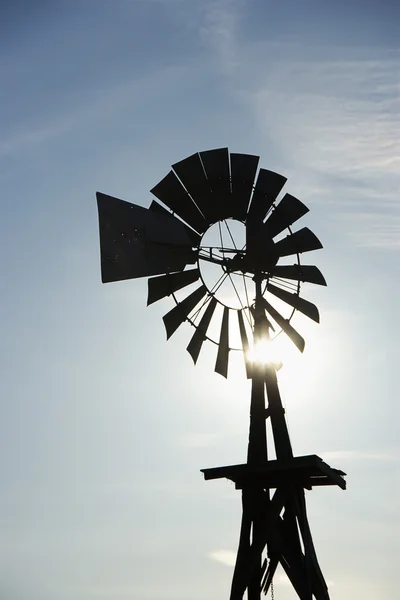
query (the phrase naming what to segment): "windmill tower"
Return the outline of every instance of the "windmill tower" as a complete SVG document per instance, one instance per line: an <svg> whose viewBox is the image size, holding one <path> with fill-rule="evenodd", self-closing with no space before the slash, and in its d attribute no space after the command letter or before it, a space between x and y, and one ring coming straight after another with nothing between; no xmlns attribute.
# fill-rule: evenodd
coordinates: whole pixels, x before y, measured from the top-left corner
<svg viewBox="0 0 400 600"><path fill-rule="evenodd" d="M280 175L258 167L259 157L245 154L229 153L227 147L196 153L173 165L172 170L151 191L161 203L153 201L147 209L98 192L97 197L99 214L102 281L107 282L148 276L148 305L170 295L176 304L163 318L168 338L186 321L195 329L187 347L195 364L205 341L211 341L216 347L215 371L227 378L230 352L240 350L243 354L246 375L251 380L250 423L247 461L243 464L203 469L205 479L228 478L242 494L243 509L238 551L229 600L242 600L246 592L248 600L258 600L272 588L273 577L279 563L283 568L300 600L329 600L328 588L318 563L307 518L304 490L323 485L336 485L345 490L344 473L327 465L316 455L294 457L279 391L275 363L262 360L262 351L278 333L286 334L300 351L304 350L305 341L292 325L291 320L296 310L318 323L319 314L316 306L299 295L303 283L327 285L317 266L302 265L299 255L323 247L317 237L306 227L293 232L291 227L308 212L308 208L293 195L281 193L287 179ZM220 291L230 285L237 304L232 305ZM267 445L267 421L271 424L272 437ZM242 232L240 244L235 239L235 232L240 225ZM274 448L274 458L268 456L268 446ZM239 340L238 349L231 340Z"/></svg>

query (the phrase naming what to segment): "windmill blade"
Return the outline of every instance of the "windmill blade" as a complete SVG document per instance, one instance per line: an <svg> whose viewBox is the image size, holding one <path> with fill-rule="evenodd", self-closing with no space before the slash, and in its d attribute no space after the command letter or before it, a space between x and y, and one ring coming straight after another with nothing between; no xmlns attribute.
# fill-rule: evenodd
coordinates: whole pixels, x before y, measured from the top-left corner
<svg viewBox="0 0 400 600"><path fill-rule="evenodd" d="M315 250L322 248L322 244L312 231L308 228L304 228L275 243L275 248L279 256L281 257L304 252Z"/></svg>
<svg viewBox="0 0 400 600"><path fill-rule="evenodd" d="M268 235L274 237L288 227L305 215L309 210L303 203L293 196L289 194L286 194L276 207L267 220L265 224L265 229Z"/></svg>
<svg viewBox="0 0 400 600"><path fill-rule="evenodd" d="M228 148L221 148L200 152L200 156L212 193L212 202L213 204L211 217L213 222L215 222L229 216L229 207L231 199L230 173L229 162L229 155Z"/></svg>
<svg viewBox="0 0 400 600"><path fill-rule="evenodd" d="M216 372L227 378L228 370L229 346L229 308L225 306L223 314L221 330L219 342L218 351L215 368L215 372Z"/></svg>
<svg viewBox="0 0 400 600"><path fill-rule="evenodd" d="M305 342L303 338L278 311L270 304L263 298L263 304L266 310L287 335L300 351L303 352L305 346Z"/></svg>
<svg viewBox="0 0 400 600"><path fill-rule="evenodd" d="M187 158L172 165L172 167L205 217L208 223L213 222L214 211L212 193L209 184L199 153L195 153Z"/></svg>
<svg viewBox="0 0 400 600"><path fill-rule="evenodd" d="M208 226L203 216L173 171L170 171L151 191L154 195L187 223L191 227L202 234Z"/></svg>
<svg viewBox="0 0 400 600"><path fill-rule="evenodd" d="M177 220L172 213L157 202L157 201L153 200L149 206L149 210L173 219ZM200 235L192 229L182 222L181 222L188 236L192 242L192 246L199 246L201 239L201 235Z"/></svg>
<svg viewBox="0 0 400 600"><path fill-rule="evenodd" d="M215 310L217 304L217 300L213 297L212 297L189 343L187 350L191 356L195 364L196 364L202 345L206 338L206 334L212 317Z"/></svg>
<svg viewBox="0 0 400 600"><path fill-rule="evenodd" d="M198 280L200 276L200 272L198 268L171 274L168 274L158 277L148 279L148 295L147 304L148 306L153 303Z"/></svg>
<svg viewBox="0 0 400 600"><path fill-rule="evenodd" d="M231 217L240 220L245 220L259 160L258 156L245 154L231 153L230 157L231 175L232 197L230 206L231 210Z"/></svg>
<svg viewBox="0 0 400 600"><path fill-rule="evenodd" d="M299 265L291 265L275 266L272 271L272 276L280 278L312 283L325 286L327 285L325 279L320 270L316 266L304 265Z"/></svg>
<svg viewBox="0 0 400 600"><path fill-rule="evenodd" d="M248 357L249 348L249 344L246 330L243 317L243 312L244 311L240 310L236 313L238 314L238 318L240 334L242 345L244 361L245 361L246 375L248 379L251 378L251 364L247 357Z"/></svg>
<svg viewBox="0 0 400 600"><path fill-rule="evenodd" d="M181 302L179 303L163 317L163 319L167 334L167 338L168 340L177 329L187 318L189 314L204 297L208 292L205 286L202 283L202 285Z"/></svg>
<svg viewBox="0 0 400 600"><path fill-rule="evenodd" d="M192 249L192 243L182 222L172 216L160 215L143 207L97 192L97 198L99 221L102 281L108 282L161 274L168 272L181 271L188 263L195 262L196 256Z"/></svg>
<svg viewBox="0 0 400 600"><path fill-rule="evenodd" d="M295 308L308 317L314 321L319 323L319 313L318 309L316 305L300 297L296 293L291 293L287 291L268 283L267 290L271 293L291 306Z"/></svg>
<svg viewBox="0 0 400 600"><path fill-rule="evenodd" d="M265 233L264 218L287 180L286 178L274 172L263 169L260 169L248 212L246 223L246 246L248 255L252 261L259 261L260 257L264 257L262 269L269 270L277 261L277 257L271 235Z"/></svg>
<svg viewBox="0 0 400 600"><path fill-rule="evenodd" d="M284 186L287 180L288 179L279 174L265 169L260 169L257 179L248 213L248 221L253 220L261 223L264 219L268 211Z"/></svg>

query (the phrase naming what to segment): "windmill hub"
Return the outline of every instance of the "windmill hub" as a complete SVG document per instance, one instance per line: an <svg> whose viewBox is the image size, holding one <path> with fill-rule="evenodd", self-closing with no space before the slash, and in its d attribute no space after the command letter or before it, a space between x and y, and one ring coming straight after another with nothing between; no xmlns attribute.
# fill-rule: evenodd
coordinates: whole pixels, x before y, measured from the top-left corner
<svg viewBox="0 0 400 600"><path fill-rule="evenodd" d="M200 248L204 251L199 254L199 265L201 271L206 270L210 263L217 265L227 274L247 274L253 277L257 272L263 280L272 277L272 272L279 259L279 255L275 248L274 240L262 228L247 247L246 242L246 223L230 218L215 222L206 230L201 239Z"/></svg>
<svg viewBox="0 0 400 600"><path fill-rule="evenodd" d="M253 257L244 251L242 252L238 252L231 258L226 258L222 266L226 273L236 272L247 273L254 275L258 274L262 279L266 279L271 276L272 269L277 265L278 257L272 252L265 252L261 259L261 260Z"/></svg>

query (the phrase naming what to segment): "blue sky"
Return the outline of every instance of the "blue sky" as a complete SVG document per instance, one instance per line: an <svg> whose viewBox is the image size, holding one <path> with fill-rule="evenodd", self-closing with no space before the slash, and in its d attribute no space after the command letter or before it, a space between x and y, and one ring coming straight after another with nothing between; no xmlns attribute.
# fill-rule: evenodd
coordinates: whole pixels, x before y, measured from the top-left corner
<svg viewBox="0 0 400 600"><path fill-rule="evenodd" d="M245 461L248 424L248 386L241 373L226 382L212 371L215 355L206 350L195 369L185 349L191 333L183 326L166 345L162 317L171 307L168 299L146 309L146 280L102 286L100 282L99 247L95 194L98 190L148 207L151 189L167 172L171 164L196 151L229 145L231 151L261 155L260 166L288 176L287 189L312 209L302 221L320 237L325 249L312 256L327 278L328 288L308 291L307 298L319 304L321 325L302 324L307 346L303 356L287 355L279 377L295 454L317 454L348 473L348 490L318 489L307 494L309 517L320 561L334 600L394 598L399 585L399 503L398 380L400 215L399 210L399 6L395 1L255 0L123 0L17 1L1 4L0 49L1 96L0 178L2 194L1 244L3 257L0 434L0 596L8 600L87 600L91 599L218 600L228 595L240 524L240 496L227 481L205 483L198 469ZM295 597L282 575L276 575L275 598L289 600Z"/></svg>

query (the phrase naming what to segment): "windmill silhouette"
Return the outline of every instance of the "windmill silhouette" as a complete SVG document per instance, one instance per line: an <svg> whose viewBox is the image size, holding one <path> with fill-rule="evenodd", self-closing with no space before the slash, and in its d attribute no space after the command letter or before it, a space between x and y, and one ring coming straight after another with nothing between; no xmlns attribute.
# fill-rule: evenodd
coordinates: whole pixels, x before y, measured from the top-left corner
<svg viewBox="0 0 400 600"><path fill-rule="evenodd" d="M195 329L187 347L195 364L206 339L216 346L215 371L227 378L230 352L243 352L246 375L251 380L250 423L247 461L243 464L203 469L205 479L228 478L242 494L243 509L238 551L229 600L241 600L247 590L248 600L258 600L272 588L274 572L280 563L300 600L329 600L328 588L317 560L307 516L304 490L323 485L336 485L345 490L344 472L330 467L316 455L294 457L278 386L275 362L263 360L262 351L277 334L285 333L300 351L304 350L305 341L290 322L296 311L319 323L319 314L316 306L299 295L303 283L327 285L317 266L301 264L300 255L323 247L317 237L306 227L292 231L292 227L309 209L293 195L281 193L287 179L280 175L258 167L259 157L245 154L229 153L227 147L194 154L172 166L172 170L151 191L161 203L153 201L148 209L97 192L99 216L102 282L108 282L148 276L148 305L170 295L176 304L163 318L168 338L186 321ZM274 458L268 456L266 422L270 420ZM229 286L236 306L221 293ZM239 225L242 229L242 242L235 241L235 231ZM240 341L237 348L231 339ZM214 239L208 235L214 229Z"/></svg>

